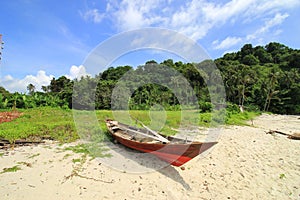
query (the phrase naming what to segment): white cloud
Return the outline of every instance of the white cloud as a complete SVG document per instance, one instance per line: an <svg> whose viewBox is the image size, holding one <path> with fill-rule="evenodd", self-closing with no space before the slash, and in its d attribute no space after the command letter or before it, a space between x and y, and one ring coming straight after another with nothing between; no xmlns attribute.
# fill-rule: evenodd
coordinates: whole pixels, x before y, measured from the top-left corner
<svg viewBox="0 0 300 200"><path fill-rule="evenodd" d="M30 83L34 85L36 89L36 91L42 91L41 88L43 86L48 86L54 77L53 75L47 75L46 71L41 70L39 71L38 71L36 75L28 75L26 76L22 79L15 78L11 75L7 75L0 79L0 86L2 86L7 90L11 92L17 92L26 93L27 91L27 87ZM67 78L71 79L80 78L80 77L88 75L84 66L80 65L78 67L74 65L70 67L69 74L65 75ZM58 78L60 77L55 77Z"/></svg>
<svg viewBox="0 0 300 200"><path fill-rule="evenodd" d="M89 75L86 71L85 67L82 65L78 66L78 67L74 65L72 66L71 66L70 70L69 75L64 75L68 78L72 80L72 79L79 78Z"/></svg>
<svg viewBox="0 0 300 200"><path fill-rule="evenodd" d="M265 0L256 0L255 4L252 5L251 9L248 9L246 14L247 14L253 17L258 16L260 16L266 14L273 14L281 10L294 8L300 5L300 1L298 0L271 0L273 1Z"/></svg>
<svg viewBox="0 0 300 200"><path fill-rule="evenodd" d="M262 35L269 32L269 30L275 26L282 24L283 22L289 15L285 13L286 14L277 13L274 17L270 19L265 22L264 26L261 27L253 33L248 35L247 35L246 39L249 41L259 38Z"/></svg>
<svg viewBox="0 0 300 200"><path fill-rule="evenodd" d="M123 0L119 3L117 3L113 0L109 0L108 2L106 11L119 30L124 31L152 26L170 28L185 34L193 39L198 40L204 38L212 28L223 26L228 24L245 23L250 23L254 20L259 20L255 23L260 23L263 19L287 9L290 9L300 5L300 0L275 0L271 1L267 0L232 0L226 3L217 3L206 0L194 0L189 2L181 1L172 2L172 1L155 0L151 1L137 0L138 1Z"/></svg>
<svg viewBox="0 0 300 200"><path fill-rule="evenodd" d="M22 79L18 79L13 77L10 75L5 76L4 78L0 80L0 85L1 85L6 89L11 92L15 92L15 91L24 93L27 91L27 87L30 83L34 85L37 91L41 91L41 87L44 85L49 85L52 78L54 78L54 76L52 75L47 75L45 71L41 70L39 71L38 71L36 75L28 75Z"/></svg>
<svg viewBox="0 0 300 200"><path fill-rule="evenodd" d="M137 28L148 27L155 24L160 24L164 22L164 18L159 15L157 15L155 10L163 4L164 0L154 0L150 1L138 0L134 1L128 0L124 0L119 3L114 3L114 1L110 1L107 5L107 12L109 12L112 18L118 29L123 30L132 30Z"/></svg>
<svg viewBox="0 0 300 200"><path fill-rule="evenodd" d="M105 16L105 14L103 13L99 13L99 10L97 9L90 9L84 12L79 11L81 12L79 12L82 18L87 21L91 20L92 21L95 23L100 23L103 19Z"/></svg>
<svg viewBox="0 0 300 200"><path fill-rule="evenodd" d="M13 79L14 78L10 75L7 75L7 77L6 75L2 81L0 80L2 82L3 82L6 81L4 82L8 81L12 81Z"/></svg>
<svg viewBox="0 0 300 200"><path fill-rule="evenodd" d="M238 37L227 37L227 38L220 42L217 40L213 42L213 46L214 45L216 46L213 48L218 49L228 49L233 46L241 42L242 40L242 38Z"/></svg>
<svg viewBox="0 0 300 200"><path fill-rule="evenodd" d="M247 42L250 43L264 43L263 38L265 38L265 35L268 35L267 39L271 39L272 37L276 36L281 33L281 30L272 30L272 28L273 28L283 23L284 21L289 15L287 14L276 13L274 17L272 18L267 19L264 24L252 33L247 35L244 37L232 37L230 36L220 42L219 40L215 40L212 44L214 47L214 49L221 49L226 50L238 44ZM272 31L272 33L271 34L271 29Z"/></svg>

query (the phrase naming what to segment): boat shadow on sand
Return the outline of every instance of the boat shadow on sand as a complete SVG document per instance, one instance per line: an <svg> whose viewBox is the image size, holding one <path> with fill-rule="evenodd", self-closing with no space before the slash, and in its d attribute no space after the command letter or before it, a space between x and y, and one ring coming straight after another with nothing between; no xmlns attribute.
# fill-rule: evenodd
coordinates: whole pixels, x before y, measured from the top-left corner
<svg viewBox="0 0 300 200"><path fill-rule="evenodd" d="M111 155L110 157L99 158L102 164L119 171L126 173L138 174L149 173L156 171L169 178L179 183L187 190L191 190L189 185L175 168L168 163L159 159L156 156L149 153L144 153L131 149L120 144L115 144L109 141L103 143L108 149L107 153Z"/></svg>

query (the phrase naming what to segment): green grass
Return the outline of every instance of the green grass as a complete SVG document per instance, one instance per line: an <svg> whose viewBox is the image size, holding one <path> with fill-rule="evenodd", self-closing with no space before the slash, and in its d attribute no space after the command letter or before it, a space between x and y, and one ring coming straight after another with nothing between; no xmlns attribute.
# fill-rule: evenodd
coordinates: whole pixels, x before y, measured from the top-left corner
<svg viewBox="0 0 300 200"><path fill-rule="evenodd" d="M0 138L4 138L9 140L12 144L16 140L25 138L34 140L38 138L47 138L56 140L62 142L70 142L74 141L79 138L75 130L75 126L73 120L72 111L64 110L57 108L42 107L44 108L41 108L18 110L24 114L22 116L10 122L0 124Z"/></svg>
<svg viewBox="0 0 300 200"><path fill-rule="evenodd" d="M242 113L233 113L235 114L227 113L225 124L226 123L228 125L248 125L247 122L248 121L253 119L261 114L262 113L256 112L246 112Z"/></svg>
<svg viewBox="0 0 300 200"><path fill-rule="evenodd" d="M280 180L281 179L286 178L285 173L284 175L283 173L279 175Z"/></svg>
<svg viewBox="0 0 300 200"><path fill-rule="evenodd" d="M75 163L79 162L79 163L83 160L80 158L76 158L78 159L72 159L72 162Z"/></svg>
<svg viewBox="0 0 300 200"><path fill-rule="evenodd" d="M130 110L128 113L120 111L115 111L113 114L112 111L104 110L96 111L96 116L99 123L96 127L92 127L88 124L79 132L84 132L83 137L78 135L75 126L72 110L66 110L58 108L43 107L41 108L18 110L24 114L13 121L0 124L0 138L7 139L13 144L15 140L24 138L33 140L43 138L48 138L56 140L62 143L72 142L80 138L84 138L86 136L93 141L103 141L103 139L111 139L105 134L99 135L99 130L107 131L104 120L108 118L113 118L113 115L121 118L123 123L125 123L136 126L142 126L136 120L142 121L145 125L151 128L155 127L159 127L160 132L166 135L174 135L179 127L184 127L201 126L205 127L223 125L223 123L233 125L246 125L246 121L252 119L261 113L250 112L236 113L228 112L224 110L213 113L201 113L192 110L183 112L177 111L168 111L164 112L154 111L144 111ZM80 111L84 120L86 116L84 113L86 111ZM74 151L87 151L82 147ZM93 146L97 144L89 144ZM226 117L223 120L222 116Z"/></svg>
<svg viewBox="0 0 300 200"><path fill-rule="evenodd" d="M103 146L104 145L96 141L94 141L90 143L81 144L75 145L77 146L72 146L64 148L64 150L69 150L74 152L75 153L80 153L84 155L89 155L93 159L96 157L111 157L111 154L105 152L109 151L108 150L107 148Z"/></svg>
<svg viewBox="0 0 300 200"><path fill-rule="evenodd" d="M68 153L64 155L63 159L66 159L72 155L70 154L68 154Z"/></svg>
<svg viewBox="0 0 300 200"><path fill-rule="evenodd" d="M74 152L75 153L79 153L88 154L89 152L87 148L86 149L86 144L79 144L75 146L72 146L64 148L64 150L69 150Z"/></svg>
<svg viewBox="0 0 300 200"><path fill-rule="evenodd" d="M36 153L38 154L34 154L28 157L28 159L30 159L36 157L40 155L40 153Z"/></svg>
<svg viewBox="0 0 300 200"><path fill-rule="evenodd" d="M5 168L1 171L3 172L0 172L0 174L1 174L9 172L15 172L19 170L21 170L21 168L17 165L9 168Z"/></svg>

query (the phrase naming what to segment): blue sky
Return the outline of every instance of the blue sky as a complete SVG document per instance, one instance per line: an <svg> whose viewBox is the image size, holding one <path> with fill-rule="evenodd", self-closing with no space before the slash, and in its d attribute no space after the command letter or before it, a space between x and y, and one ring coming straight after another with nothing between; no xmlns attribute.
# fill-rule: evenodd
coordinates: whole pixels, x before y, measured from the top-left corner
<svg viewBox="0 0 300 200"><path fill-rule="evenodd" d="M225 53L239 50L246 42L255 45L265 45L272 41L279 42L296 49L300 49L300 28L299 24L300 14L300 0L236 0L226 1L216 0L212 1L206 0L189 1L175 0L100 0L96 1L90 0L54 0L50 1L34 0L2 0L0 8L0 33L4 42L5 42L0 65L0 84L10 91L26 92L26 86L32 82L38 90L42 85L48 85L53 77L58 77L65 75L71 78L75 77L79 71L84 71L82 64L89 53L100 43L121 32L148 27L157 27L170 29L181 33L194 40L203 47L212 58L219 58ZM168 54L161 54L156 51L145 51L124 55L113 64L120 65L126 64L134 66L141 64L148 60L154 59L160 62L170 57L179 61L179 57Z"/></svg>

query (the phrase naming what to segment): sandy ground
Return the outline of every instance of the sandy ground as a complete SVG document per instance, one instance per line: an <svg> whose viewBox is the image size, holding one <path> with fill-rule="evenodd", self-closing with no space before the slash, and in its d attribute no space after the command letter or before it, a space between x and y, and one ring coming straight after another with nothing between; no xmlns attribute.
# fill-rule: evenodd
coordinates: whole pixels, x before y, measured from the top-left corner
<svg viewBox="0 0 300 200"><path fill-rule="evenodd" d="M208 155L198 157L185 164L185 170L169 166L159 169L152 166L152 170L136 173L129 170L116 170L104 164L105 160L93 159L87 157L85 162L74 162L85 159L84 155L65 150L64 147L51 142L42 145L16 148L8 151L0 150L0 171L15 166L19 166L20 170L13 172L0 173L0 189L1 199L117 199L209 199L287 199L300 200L300 140L290 140L286 136L265 134L269 129L278 130L289 133L300 132L300 116L268 115L264 114L249 124L252 126L228 126L222 129L218 143ZM123 159L132 160L129 155L133 152L124 148L122 153ZM160 162L149 156L147 161ZM151 165L146 166L151 170Z"/></svg>

